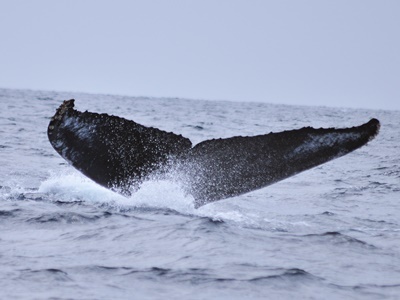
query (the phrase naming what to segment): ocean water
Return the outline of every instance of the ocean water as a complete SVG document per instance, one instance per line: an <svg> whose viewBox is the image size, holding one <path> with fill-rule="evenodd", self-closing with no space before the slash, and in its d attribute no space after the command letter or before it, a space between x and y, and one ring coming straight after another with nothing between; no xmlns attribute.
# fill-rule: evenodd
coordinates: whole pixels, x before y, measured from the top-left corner
<svg viewBox="0 0 400 300"><path fill-rule="evenodd" d="M58 92L0 89L0 299L336 299L400 299L400 111L393 111L277 105L269 104L134 97ZM145 125L182 134L195 144L206 139L239 135L254 135L308 126L319 127L344 127L362 124L375 116L382 124L380 134L366 146L350 154L265 188L240 196L212 203L195 210L191 195L185 195L177 185L167 181L147 181L138 192L128 199L95 184L66 163L53 149L47 139L47 124L62 100L76 98L76 109L118 115Z"/></svg>

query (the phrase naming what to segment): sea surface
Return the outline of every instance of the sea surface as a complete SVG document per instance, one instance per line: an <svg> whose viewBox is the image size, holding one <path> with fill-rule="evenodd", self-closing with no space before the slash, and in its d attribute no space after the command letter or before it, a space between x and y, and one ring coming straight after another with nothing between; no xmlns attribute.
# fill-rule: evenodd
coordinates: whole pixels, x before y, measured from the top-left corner
<svg viewBox="0 0 400 300"><path fill-rule="evenodd" d="M257 103L135 97L58 92L0 89L0 299L400 299L400 111L294 106ZM192 197L184 194L178 185L167 181L148 181L129 199L97 185L70 166L53 149L47 139L47 124L61 102L75 97L76 109L116 115L188 137L194 144L207 139L239 135L248 136L304 127L343 127L359 125L374 117L382 122L380 134L367 145L345 156L265 188L236 197L220 201L195 209Z"/></svg>

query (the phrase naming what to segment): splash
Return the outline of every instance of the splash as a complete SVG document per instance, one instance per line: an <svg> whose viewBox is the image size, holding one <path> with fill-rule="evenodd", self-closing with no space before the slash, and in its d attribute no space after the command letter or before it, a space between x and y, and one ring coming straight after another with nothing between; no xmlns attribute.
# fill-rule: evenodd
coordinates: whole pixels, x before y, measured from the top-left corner
<svg viewBox="0 0 400 300"><path fill-rule="evenodd" d="M194 200L192 196L185 194L180 185L175 182L167 180L150 180L143 183L138 191L132 195L130 199L136 206L145 207L166 208L175 210L182 213L189 214L194 214L196 210L194 207Z"/></svg>
<svg viewBox="0 0 400 300"><path fill-rule="evenodd" d="M198 209L195 208L193 197L185 193L179 184L171 180L152 179L147 181L142 184L140 189L128 198L103 187L95 183L83 175L71 169L57 174L52 174L39 185L38 194L45 194L58 201L69 202L82 201L89 204L111 207L117 209L133 209L140 208L173 210L181 214L190 215L209 218L216 221L230 222L244 224L248 226L257 226L258 217L251 213L244 212L242 208L234 204L223 201L220 203L211 203Z"/></svg>
<svg viewBox="0 0 400 300"><path fill-rule="evenodd" d="M67 171L67 173L51 174L49 178L43 181L40 185L38 191L40 193L50 194L65 202L81 200L91 202L110 202L123 204L126 201L124 197L100 186L82 175L80 173Z"/></svg>
<svg viewBox="0 0 400 300"><path fill-rule="evenodd" d="M305 225L297 224L293 224L276 215L277 212L271 214L266 212L262 213L256 212L254 207L247 207L249 203L240 201L243 196L232 199L210 203L197 209L195 207L193 197L185 193L179 184L172 180L151 179L143 183L138 191L134 193L128 198L103 187L97 184L71 168L58 174L51 174L50 177L42 182L38 190L38 194L46 194L48 199L53 199L57 201L70 202L81 201L88 204L120 210L140 209L153 210L173 210L180 214L208 218L214 221L222 222L226 222L244 227L275 231L291 231L294 227L297 230L304 230ZM243 207L243 202L246 207Z"/></svg>
<svg viewBox="0 0 400 300"><path fill-rule="evenodd" d="M75 201L82 201L125 208L136 207L143 208L172 209L184 214L193 214L195 211L193 197L184 193L178 184L167 180L150 180L143 183L138 191L128 198L103 187L97 184L81 174L73 171L70 172L57 174L51 174L49 178L42 182L38 190L38 193L50 194L58 199L66 202Z"/></svg>

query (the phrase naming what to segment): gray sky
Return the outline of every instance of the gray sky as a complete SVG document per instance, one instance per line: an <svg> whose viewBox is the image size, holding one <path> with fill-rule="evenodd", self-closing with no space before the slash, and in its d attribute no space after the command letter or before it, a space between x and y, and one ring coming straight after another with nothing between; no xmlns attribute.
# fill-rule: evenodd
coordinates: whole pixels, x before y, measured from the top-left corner
<svg viewBox="0 0 400 300"><path fill-rule="evenodd" d="M241 1L229 0L164 0L122 1L84 0L78 1L66 0L0 0L0 87L92 92L141 96L183 97L199 99L209 99L316 105L395 109L400 110L400 0L312 0Z"/></svg>

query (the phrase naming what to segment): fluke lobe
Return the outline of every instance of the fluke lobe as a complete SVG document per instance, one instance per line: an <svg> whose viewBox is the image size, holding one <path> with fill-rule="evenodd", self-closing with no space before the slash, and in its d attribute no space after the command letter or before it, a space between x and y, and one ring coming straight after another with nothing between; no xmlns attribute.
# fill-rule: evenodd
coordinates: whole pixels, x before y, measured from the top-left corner
<svg viewBox="0 0 400 300"><path fill-rule="evenodd" d="M138 124L133 121L110 115L87 112L80 112L74 109L74 99L63 102L51 119L48 128L48 138L55 150L78 170L99 184L117 192L127 195L139 189L141 183L149 178L172 177L180 182L184 189L194 197L196 207L215 201L249 192L266 186L346 154L364 145L378 134L380 124L377 119L372 119L361 126L339 129L334 128L318 129L307 127L299 129L248 137L237 136L225 139L206 140L192 147L191 141L183 136Z"/></svg>

